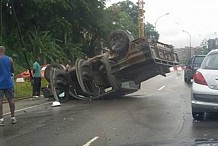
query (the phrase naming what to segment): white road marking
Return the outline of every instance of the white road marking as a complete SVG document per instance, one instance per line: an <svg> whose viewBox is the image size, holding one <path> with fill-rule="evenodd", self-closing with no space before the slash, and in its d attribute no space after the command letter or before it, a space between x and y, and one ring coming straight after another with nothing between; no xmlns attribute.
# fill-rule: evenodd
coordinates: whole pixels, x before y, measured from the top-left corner
<svg viewBox="0 0 218 146"><path fill-rule="evenodd" d="M95 137L89 141L85 144L82 146L90 146L90 144L97 140L99 137L97 136Z"/></svg>
<svg viewBox="0 0 218 146"><path fill-rule="evenodd" d="M18 112L30 109L38 107L44 105L52 103L53 102L48 102L41 104L29 107L21 109L15 111L15 113ZM11 113L9 112L2 115L6 116L4 115L9 115Z"/></svg>
<svg viewBox="0 0 218 146"><path fill-rule="evenodd" d="M159 88L158 91L160 91L166 87L167 86L163 86Z"/></svg>
<svg viewBox="0 0 218 146"><path fill-rule="evenodd" d="M178 78L179 77L174 78L177 80Z"/></svg>

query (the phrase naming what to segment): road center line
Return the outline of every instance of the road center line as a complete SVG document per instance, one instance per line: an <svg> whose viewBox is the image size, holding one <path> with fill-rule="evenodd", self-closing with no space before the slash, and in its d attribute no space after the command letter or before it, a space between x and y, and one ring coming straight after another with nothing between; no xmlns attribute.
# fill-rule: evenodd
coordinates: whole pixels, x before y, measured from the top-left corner
<svg viewBox="0 0 218 146"><path fill-rule="evenodd" d="M41 104L29 107L21 109L15 111L15 113L18 112L30 109L38 107L44 105L52 103L53 102L48 102ZM4 115L9 115L11 113L9 112L2 115L6 116Z"/></svg>
<svg viewBox="0 0 218 146"><path fill-rule="evenodd" d="M99 137L97 136L95 137L89 141L85 144L82 146L90 146L90 144L97 140Z"/></svg>
<svg viewBox="0 0 218 146"><path fill-rule="evenodd" d="M167 86L163 86L159 88L158 91L160 91L166 87Z"/></svg>

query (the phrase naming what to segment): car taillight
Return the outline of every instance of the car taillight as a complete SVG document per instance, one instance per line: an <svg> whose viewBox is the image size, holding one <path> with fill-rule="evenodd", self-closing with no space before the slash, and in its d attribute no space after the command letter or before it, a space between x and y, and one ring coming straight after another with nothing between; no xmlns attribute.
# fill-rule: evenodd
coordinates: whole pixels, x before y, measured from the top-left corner
<svg viewBox="0 0 218 146"><path fill-rule="evenodd" d="M203 85L206 85L207 87L207 83L205 79L201 73L197 71L196 71L193 78L195 83Z"/></svg>

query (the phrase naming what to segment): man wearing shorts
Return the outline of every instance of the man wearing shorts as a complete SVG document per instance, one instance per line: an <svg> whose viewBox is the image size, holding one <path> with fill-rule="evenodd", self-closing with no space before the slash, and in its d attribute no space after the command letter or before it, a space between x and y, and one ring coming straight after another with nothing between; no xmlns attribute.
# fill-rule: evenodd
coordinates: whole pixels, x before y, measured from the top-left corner
<svg viewBox="0 0 218 146"><path fill-rule="evenodd" d="M0 126L4 126L3 109L3 98L6 97L8 101L10 109L11 115L11 123L14 124L17 122L17 121L14 115L15 111L14 94L14 86L12 78L12 74L14 73L14 69L13 62L12 58L9 57L5 55L6 51L5 47L4 46L0 46Z"/></svg>

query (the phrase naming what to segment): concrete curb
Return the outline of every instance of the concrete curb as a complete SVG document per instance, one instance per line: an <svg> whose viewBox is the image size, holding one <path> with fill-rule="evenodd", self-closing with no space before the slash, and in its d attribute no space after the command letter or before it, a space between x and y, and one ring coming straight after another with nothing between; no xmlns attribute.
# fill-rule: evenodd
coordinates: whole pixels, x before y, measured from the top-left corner
<svg viewBox="0 0 218 146"><path fill-rule="evenodd" d="M26 99L31 98L30 96L28 97L26 97L14 98L14 101L18 101ZM3 105L5 103L8 103L7 99L4 99L3 101Z"/></svg>

